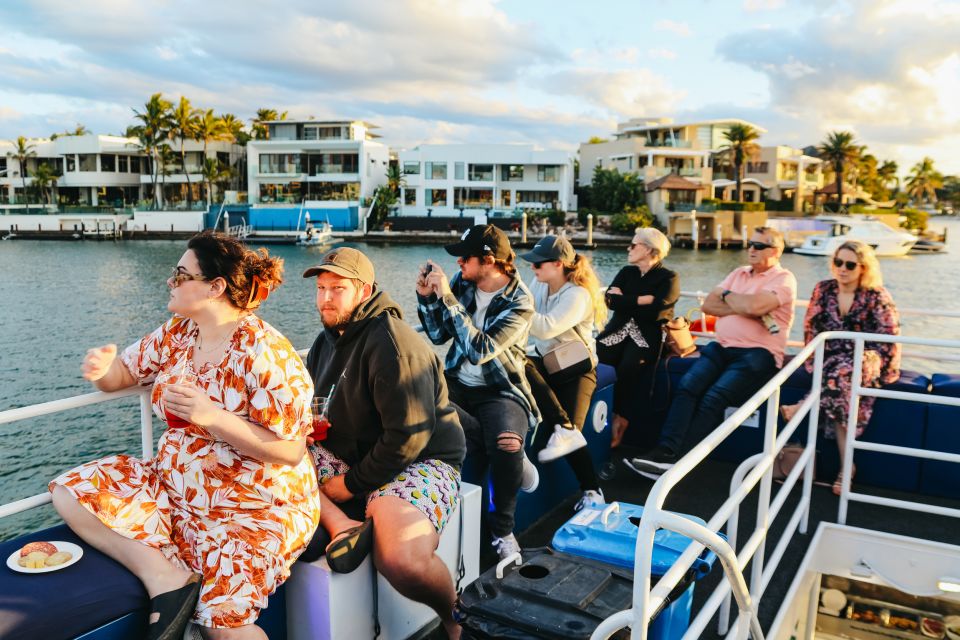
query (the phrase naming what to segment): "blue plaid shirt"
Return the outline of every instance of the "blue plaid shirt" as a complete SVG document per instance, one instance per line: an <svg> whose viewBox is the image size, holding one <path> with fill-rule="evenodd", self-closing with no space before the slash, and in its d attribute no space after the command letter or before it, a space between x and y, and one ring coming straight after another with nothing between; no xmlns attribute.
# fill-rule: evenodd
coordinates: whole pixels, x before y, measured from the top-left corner
<svg viewBox="0 0 960 640"><path fill-rule="evenodd" d="M445 371L452 377L458 377L459 368L466 361L481 366L481 372L487 386L501 395L516 400L527 410L530 429L535 429L541 419L524 372L527 339L534 308L533 296L515 273L504 289L492 299L486 312L482 329L475 328L472 316L476 308L476 284L465 280L457 272L450 283L451 293L443 297L418 295L418 314L426 334L434 344L443 344L452 338L453 342L445 357Z"/></svg>

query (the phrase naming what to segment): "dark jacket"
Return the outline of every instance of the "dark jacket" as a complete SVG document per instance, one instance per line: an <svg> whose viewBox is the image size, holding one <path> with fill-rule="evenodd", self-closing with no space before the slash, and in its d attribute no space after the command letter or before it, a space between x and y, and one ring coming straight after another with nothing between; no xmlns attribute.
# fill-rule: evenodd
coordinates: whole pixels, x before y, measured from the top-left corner
<svg viewBox="0 0 960 640"><path fill-rule="evenodd" d="M355 494L365 494L391 480L412 462L428 459L439 459L459 470L466 452L464 434L455 410L448 400L447 389L439 359L421 336L402 319L401 309L375 285L372 297L358 306L343 334L324 328L311 347L307 360L317 396L325 396L335 386L328 413L330 425L327 438L320 444L352 467L345 477L346 488Z"/></svg>
<svg viewBox="0 0 960 640"><path fill-rule="evenodd" d="M606 305L615 312L604 333L618 329L632 317L641 332L651 345L659 345L662 324L672 319L675 305L679 297L680 289L679 278L675 272L658 263L645 274L641 274L640 269L632 265L623 268L615 277L610 286L620 288L622 295L607 293L605 297ZM655 301L649 305L638 305L635 300L641 295L653 295Z"/></svg>

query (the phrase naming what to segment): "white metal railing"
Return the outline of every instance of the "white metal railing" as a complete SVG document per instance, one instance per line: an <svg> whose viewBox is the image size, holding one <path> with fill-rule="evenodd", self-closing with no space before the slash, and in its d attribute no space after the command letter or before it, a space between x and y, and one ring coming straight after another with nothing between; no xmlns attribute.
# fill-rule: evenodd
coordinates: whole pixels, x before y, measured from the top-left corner
<svg viewBox="0 0 960 640"><path fill-rule="evenodd" d="M629 625L632 640L647 640L649 621L706 546L717 553L727 579L711 595L688 627L683 640L699 638L712 616L720 609L719 633L739 639L746 639L748 631L755 640L763 640L755 609L795 532L807 532L819 412L824 346L827 340L854 340L855 346L849 421L845 449L842 492L837 521L845 523L848 502L852 500L960 518L960 510L850 492L850 469L854 449L862 449L960 463L960 455L855 441L860 396L881 397L960 407L960 398L867 388L860 383L864 342L892 342L960 350L960 341L942 340L850 332L829 332L820 334L743 405L659 478L648 495L637 534L632 607L602 620L590 639L601 640ZM691 526L662 508L670 491L763 404L767 404L762 452L743 462L733 475L729 497L704 526ZM811 356L815 357L811 391L793 418L777 433L781 386ZM694 540L651 589L652 550L655 532L662 528L681 533ZM807 443L799 460L775 495L771 497L773 465L777 455L809 413ZM777 516L802 474L802 495L767 562L764 557L769 525ZM755 528L740 552L736 554L739 507L759 483L759 494ZM733 629L728 631L731 592L736 599L740 613ZM740 568L752 564L749 589ZM727 523L727 541L713 533Z"/></svg>
<svg viewBox="0 0 960 640"><path fill-rule="evenodd" d="M899 316L908 316L954 318L960 318L960 311L949 311L915 308L898 308ZM901 356L914 358L945 361L960 362L960 354L937 354L920 351L904 350ZM706 319L702 311L700 318L691 320L691 334L698 338L713 338L714 334L707 329ZM680 297L695 299L698 306L692 310L698 310L710 292L698 291L680 291ZM809 308L809 300L797 299L794 304L795 308ZM802 347L803 343L799 341L787 340L787 346L797 348Z"/></svg>

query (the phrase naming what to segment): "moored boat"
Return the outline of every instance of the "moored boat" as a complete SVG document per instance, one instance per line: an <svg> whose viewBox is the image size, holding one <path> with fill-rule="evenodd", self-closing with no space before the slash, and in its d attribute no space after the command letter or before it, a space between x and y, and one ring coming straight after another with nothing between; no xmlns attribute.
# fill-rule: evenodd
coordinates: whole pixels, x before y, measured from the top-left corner
<svg viewBox="0 0 960 640"><path fill-rule="evenodd" d="M878 257L890 257L906 255L918 241L918 237L904 231L897 230L877 220L847 216L820 216L816 219L830 224L831 228L827 233L808 236L800 247L793 249L794 253L806 255L823 256L831 256L842 243L848 240L860 240L871 246Z"/></svg>

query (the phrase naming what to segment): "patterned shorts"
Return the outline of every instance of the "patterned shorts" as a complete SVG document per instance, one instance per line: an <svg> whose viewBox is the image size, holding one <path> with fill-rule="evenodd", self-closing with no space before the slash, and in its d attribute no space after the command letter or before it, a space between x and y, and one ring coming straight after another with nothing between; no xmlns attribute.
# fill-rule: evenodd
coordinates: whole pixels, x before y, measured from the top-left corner
<svg viewBox="0 0 960 640"><path fill-rule="evenodd" d="M367 504L381 497L388 496L395 496L411 504L424 514L440 534L455 509L460 497L460 473L447 463L433 458L412 463L392 480L367 495ZM322 484L334 476L344 474L351 468L348 464L320 445L307 447L316 467L318 479Z"/></svg>

